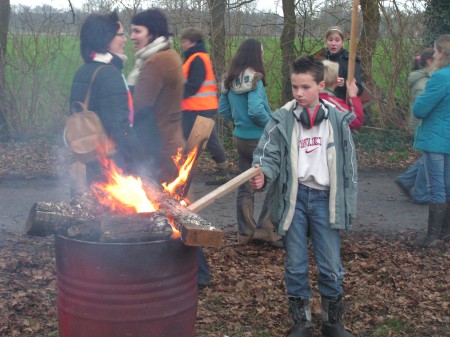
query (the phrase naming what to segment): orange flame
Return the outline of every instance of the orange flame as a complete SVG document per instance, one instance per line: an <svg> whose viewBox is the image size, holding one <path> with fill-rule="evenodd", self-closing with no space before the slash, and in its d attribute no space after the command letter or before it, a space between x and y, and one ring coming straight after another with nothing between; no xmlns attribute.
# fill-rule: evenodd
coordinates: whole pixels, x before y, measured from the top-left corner
<svg viewBox="0 0 450 337"><path fill-rule="evenodd" d="M148 198L151 192L144 189L141 178L128 175L123 175L123 172L111 159L107 158L103 149L98 148L98 158L105 172L106 182L96 182L92 184L92 190L101 204L114 211L124 214L128 214L148 212L153 212L159 209L158 204ZM167 193L177 199L182 199L177 194L177 187L183 186L186 182L197 156L197 147L186 156L182 155L182 149L179 149L177 155L173 157L175 163L179 171L179 176L172 182L168 184L164 182L162 185ZM175 224L174 220L169 217L169 222L172 228L174 238L180 237L180 233ZM187 203L183 200L179 202Z"/></svg>
<svg viewBox="0 0 450 337"><path fill-rule="evenodd" d="M147 212L153 212L158 209L157 205L153 203L149 200L145 191L142 185L142 181L139 177L129 176L124 176L122 170L116 166L112 160L105 158L103 164L107 168L106 173L107 183L97 182L92 185L92 188L100 203L112 210L127 214Z"/></svg>
<svg viewBox="0 0 450 337"><path fill-rule="evenodd" d="M168 184L166 182L162 183L164 190L177 199L180 199L180 197L177 193L177 188L183 186L186 182L193 167L198 151L196 146L192 151L187 154L187 156L184 156L180 147L179 147L177 155L173 157L173 160L176 165L179 172L178 176L175 180ZM184 157L187 158L183 161Z"/></svg>

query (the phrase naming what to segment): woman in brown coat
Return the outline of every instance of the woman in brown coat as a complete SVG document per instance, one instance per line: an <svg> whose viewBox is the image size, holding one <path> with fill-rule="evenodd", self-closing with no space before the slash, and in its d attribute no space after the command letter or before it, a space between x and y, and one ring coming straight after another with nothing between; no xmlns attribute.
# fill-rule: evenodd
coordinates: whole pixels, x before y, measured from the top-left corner
<svg viewBox="0 0 450 337"><path fill-rule="evenodd" d="M159 183L172 181L179 174L173 162L172 156L176 155L179 148L184 148L184 141L181 122L182 118L181 104L183 97L184 86L182 68L182 62L177 52L171 48L171 35L168 30L167 20L163 12L158 9L150 9L135 15L132 19L132 30L130 38L136 51L135 56L135 64L128 78L128 83L133 89L133 96L136 114L134 124L137 133L143 147L145 155L141 162L140 174Z"/></svg>

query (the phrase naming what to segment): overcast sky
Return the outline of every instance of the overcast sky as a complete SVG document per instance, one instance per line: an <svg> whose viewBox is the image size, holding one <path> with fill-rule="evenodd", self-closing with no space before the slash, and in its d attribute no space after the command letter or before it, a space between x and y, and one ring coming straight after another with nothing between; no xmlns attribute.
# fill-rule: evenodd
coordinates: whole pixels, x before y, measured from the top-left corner
<svg viewBox="0 0 450 337"><path fill-rule="evenodd" d="M48 4L56 8L68 8L68 0L11 0L11 5L23 5L32 7L37 5ZM261 10L271 10L269 9L275 10L276 4L281 4L281 0L257 0L257 8ZM73 6L79 8L85 2L82 0L71 0Z"/></svg>

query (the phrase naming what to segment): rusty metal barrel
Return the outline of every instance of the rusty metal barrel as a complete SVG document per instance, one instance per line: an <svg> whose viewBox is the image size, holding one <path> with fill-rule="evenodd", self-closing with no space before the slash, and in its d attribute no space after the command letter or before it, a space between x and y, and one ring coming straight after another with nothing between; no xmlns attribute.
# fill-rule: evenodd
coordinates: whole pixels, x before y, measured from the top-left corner
<svg viewBox="0 0 450 337"><path fill-rule="evenodd" d="M57 235L55 245L58 293L57 298L59 330L60 337L194 337L198 295L197 286L197 247L186 247L179 239L139 243L99 243L76 240Z"/></svg>

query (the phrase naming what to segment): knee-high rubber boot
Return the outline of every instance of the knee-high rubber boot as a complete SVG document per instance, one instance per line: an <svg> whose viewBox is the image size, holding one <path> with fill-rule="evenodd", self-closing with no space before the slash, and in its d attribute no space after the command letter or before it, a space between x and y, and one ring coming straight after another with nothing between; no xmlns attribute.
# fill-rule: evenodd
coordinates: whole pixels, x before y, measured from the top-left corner
<svg viewBox="0 0 450 337"><path fill-rule="evenodd" d="M446 203L447 207L446 212L444 217L442 229L441 230L440 239L446 242L450 242L450 202L448 202Z"/></svg>
<svg viewBox="0 0 450 337"><path fill-rule="evenodd" d="M422 237L417 242L417 246L425 248L432 248L437 246L441 243L440 238L441 231L446 213L447 203L430 203L429 208L428 227L426 236Z"/></svg>
<svg viewBox="0 0 450 337"><path fill-rule="evenodd" d="M309 304L309 300L302 300L301 298L297 298L289 297L289 307L288 311L294 325L289 333L288 337L312 337L311 313L311 309Z"/></svg>
<svg viewBox="0 0 450 337"><path fill-rule="evenodd" d="M321 331L323 337L354 337L351 333L346 330L342 322L343 306L342 296L334 299L328 299L322 296L322 327Z"/></svg>

